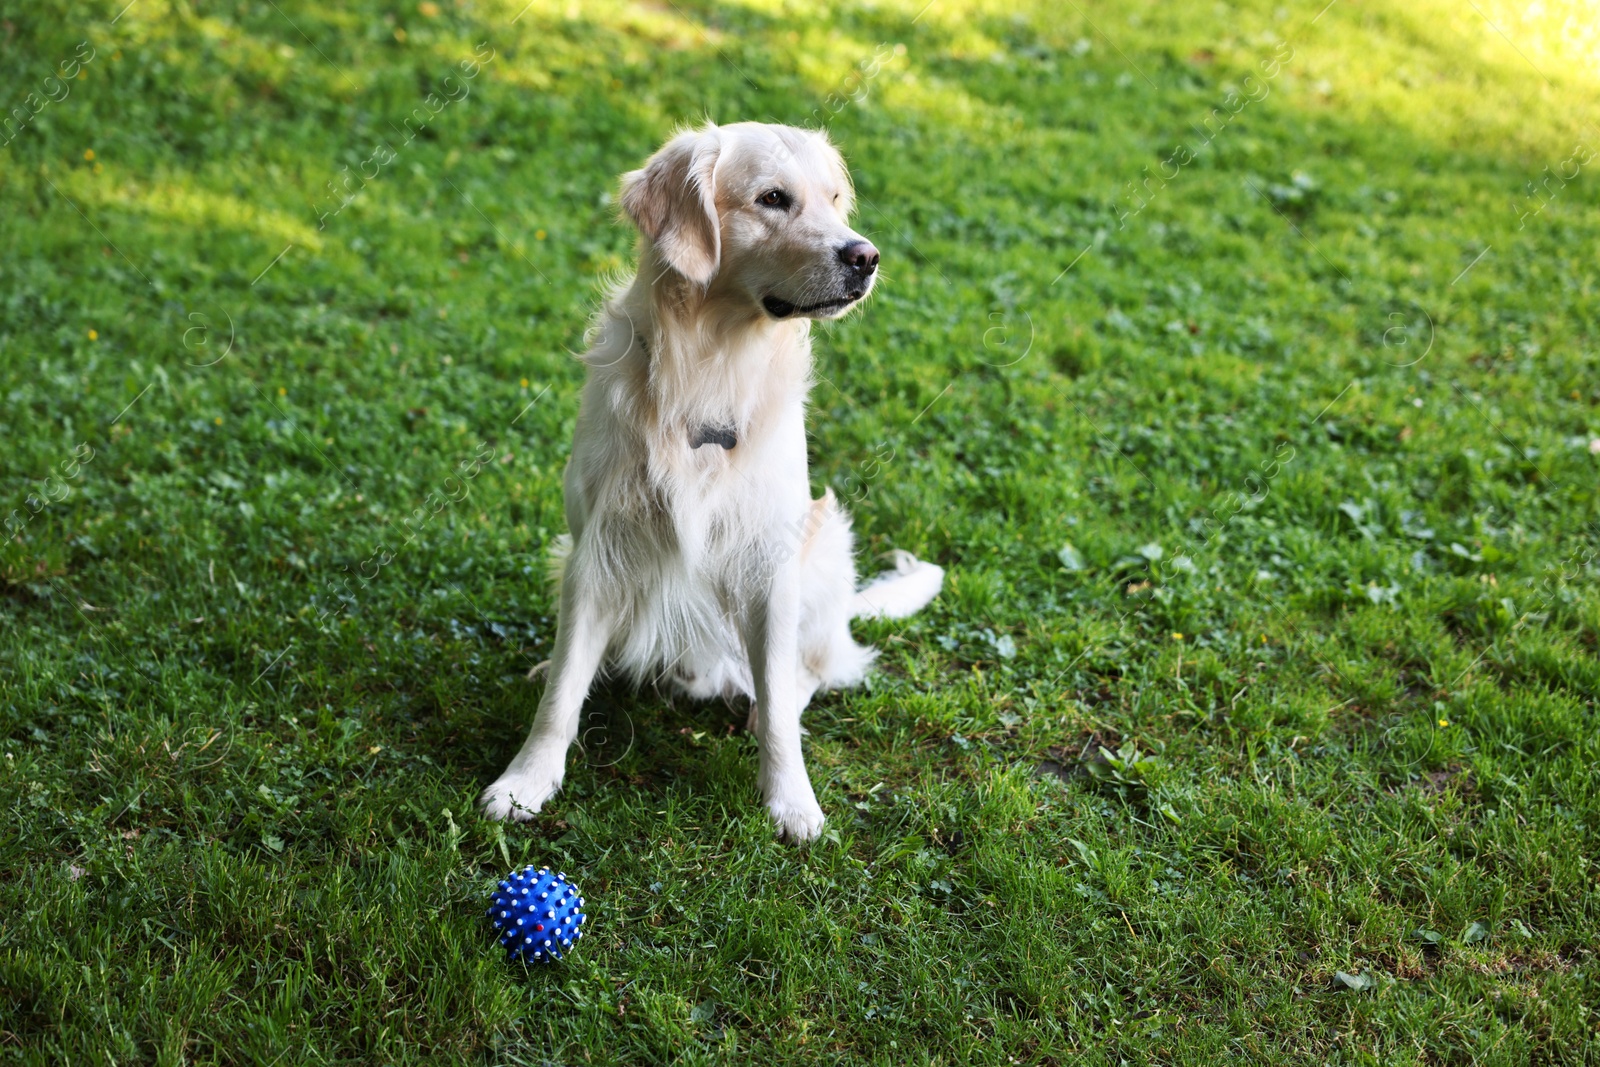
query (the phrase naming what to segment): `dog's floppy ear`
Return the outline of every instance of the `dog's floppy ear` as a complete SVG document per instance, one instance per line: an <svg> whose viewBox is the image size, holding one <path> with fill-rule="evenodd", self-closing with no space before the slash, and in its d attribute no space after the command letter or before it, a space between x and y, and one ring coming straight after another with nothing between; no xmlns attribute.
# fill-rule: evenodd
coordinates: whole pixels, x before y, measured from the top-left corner
<svg viewBox="0 0 1600 1067"><path fill-rule="evenodd" d="M704 286L716 274L720 261L720 224L715 199L715 172L721 142L714 126L703 130L680 133L655 153L643 168L622 176L621 206L672 267L691 281Z"/></svg>

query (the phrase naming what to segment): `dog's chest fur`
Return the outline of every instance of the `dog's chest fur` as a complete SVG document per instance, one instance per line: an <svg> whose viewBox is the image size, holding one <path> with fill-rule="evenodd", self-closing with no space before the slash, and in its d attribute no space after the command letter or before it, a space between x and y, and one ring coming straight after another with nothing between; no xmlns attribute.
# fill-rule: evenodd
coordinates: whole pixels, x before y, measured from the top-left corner
<svg viewBox="0 0 1600 1067"><path fill-rule="evenodd" d="M627 624L618 628L610 653L615 666L642 680L654 678L664 664L675 663L680 683L693 690L746 690L749 679L710 671L706 664L742 661L734 617L758 592L774 561L799 551L809 500L804 415L810 376L809 335L788 326L740 332L715 347L691 336L703 349L691 356L653 334L648 342L598 346L585 358L590 365L568 478L568 509L575 535L589 538L583 580L600 589ZM709 441L694 447L695 436L708 426L732 435L733 448ZM626 317L606 334L629 339Z"/></svg>
<svg viewBox="0 0 1600 1067"><path fill-rule="evenodd" d="M621 566L614 581L672 570L722 579L749 571L754 559L785 550L782 540L809 504L804 419L811 361L808 332L794 325L760 323L713 340L679 324L672 331L651 327L650 310L621 308L604 330L611 343L599 345L586 357L590 370L574 444L573 463L579 478L569 488L581 515L597 524L596 534L611 544ZM732 448L705 437L709 434L732 442Z"/></svg>

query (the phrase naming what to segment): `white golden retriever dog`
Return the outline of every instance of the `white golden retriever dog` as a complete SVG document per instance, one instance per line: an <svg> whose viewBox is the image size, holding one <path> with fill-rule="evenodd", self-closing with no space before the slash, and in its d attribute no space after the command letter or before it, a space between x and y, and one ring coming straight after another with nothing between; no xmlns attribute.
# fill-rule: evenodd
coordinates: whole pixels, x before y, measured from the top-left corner
<svg viewBox="0 0 1600 1067"><path fill-rule="evenodd" d="M844 163L822 133L790 127L742 122L681 132L622 181L621 206L641 231L638 272L612 291L599 314L563 492L571 539L561 549L559 617L545 691L525 744L479 802L489 818L530 818L559 789L583 702L598 671L608 667L640 682L663 681L694 698L748 696L760 754L758 781L768 810L782 833L797 841L816 837L825 821L802 759L800 714L818 688L859 684L876 653L855 643L848 628L852 616L908 616L938 595L942 569L898 552L894 569L857 591L849 522L830 491L814 502L809 496L805 412L812 371L810 320L839 318L871 292L880 254L848 224L854 195Z"/></svg>

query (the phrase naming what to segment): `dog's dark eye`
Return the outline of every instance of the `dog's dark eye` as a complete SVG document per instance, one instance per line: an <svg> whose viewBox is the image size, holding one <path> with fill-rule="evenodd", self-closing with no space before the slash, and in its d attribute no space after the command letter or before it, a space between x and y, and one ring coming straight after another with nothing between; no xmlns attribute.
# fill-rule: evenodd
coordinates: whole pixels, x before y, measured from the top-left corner
<svg viewBox="0 0 1600 1067"><path fill-rule="evenodd" d="M788 194L781 190L774 189L764 193L759 197L757 202L764 206L785 210L791 206L791 200Z"/></svg>

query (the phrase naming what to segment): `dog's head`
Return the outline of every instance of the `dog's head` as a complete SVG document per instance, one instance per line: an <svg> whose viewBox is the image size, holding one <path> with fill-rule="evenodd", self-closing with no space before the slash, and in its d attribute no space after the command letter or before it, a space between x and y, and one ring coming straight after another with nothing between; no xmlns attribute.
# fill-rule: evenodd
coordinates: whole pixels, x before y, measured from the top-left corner
<svg viewBox="0 0 1600 1067"><path fill-rule="evenodd" d="M837 318L864 298L876 281L878 250L847 224L855 197L841 156L820 132L760 123L741 123L722 127L711 125L676 135L639 170L624 175L620 204L669 267L709 292L745 299L771 318Z"/></svg>

